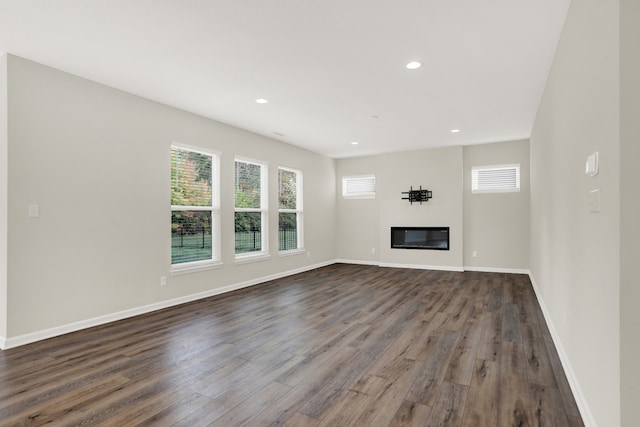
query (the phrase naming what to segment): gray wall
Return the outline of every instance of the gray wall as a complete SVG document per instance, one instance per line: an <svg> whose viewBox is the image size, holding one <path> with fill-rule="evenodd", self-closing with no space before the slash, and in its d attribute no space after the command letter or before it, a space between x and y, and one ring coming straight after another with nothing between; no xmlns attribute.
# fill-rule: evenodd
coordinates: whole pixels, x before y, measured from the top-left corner
<svg viewBox="0 0 640 427"><path fill-rule="evenodd" d="M640 264L639 260L640 250L640 193L638 186L640 179L638 164L640 156L640 4L637 0L624 0L621 4L621 161L621 325L621 368L622 426L629 427L637 425L640 418L640 355L640 311L637 306L640 299Z"/></svg>
<svg viewBox="0 0 640 427"><path fill-rule="evenodd" d="M380 222L378 230L380 245L380 260L381 264L431 266L462 270L463 241L462 202L462 147L445 148L396 153L382 155L380 159L380 168L376 175L379 179L377 186L380 203ZM390 248L390 230L391 226L450 226L450 251L430 250L407 250ZM421 186L433 192L433 198L424 204L410 204L408 200L402 200L402 192L408 191L411 185L415 189Z"/></svg>
<svg viewBox="0 0 640 427"><path fill-rule="evenodd" d="M485 270L527 272L529 267L529 147L528 140L405 152L337 160L337 193L341 195L342 176L376 174L376 199L344 199L338 195L338 233L336 251L339 259L385 265L442 268L461 270L465 268ZM389 227L402 226L451 226L451 251L426 251L390 249ZM521 163L521 189L519 193L471 194L471 166ZM421 185L433 191L433 198L426 203L410 205L408 201L401 199L401 192L408 190L411 185L415 188ZM473 250L478 252L478 258L471 257Z"/></svg>
<svg viewBox="0 0 640 427"><path fill-rule="evenodd" d="M572 1L541 102L531 137L531 272L560 354L569 369L567 373L576 388L576 397L584 412L586 425L620 426L620 199L620 129L619 2L610 1ZM585 176L585 162L588 155L597 150L600 154L600 173L594 177ZM589 194L594 189L601 190L601 213L590 213Z"/></svg>
<svg viewBox="0 0 640 427"><path fill-rule="evenodd" d="M335 160L128 94L10 55L8 59L9 108L8 267L8 319L6 337L12 338L115 313L314 266L334 259L335 201ZM223 265L220 269L169 277L167 287L160 287L160 276L170 276L170 145L172 141L221 151L222 247ZM306 254L283 257L277 256L277 240L272 238L270 244L271 258L267 261L234 265L233 228L233 162L236 154L269 162L270 236L277 236L277 165L299 168L304 172L305 209L304 214ZM40 218L27 218L27 206L32 202L40 205ZM0 178L0 195L4 195L4 180Z"/></svg>
<svg viewBox="0 0 640 427"><path fill-rule="evenodd" d="M380 214L379 208L380 204L379 193L376 198L364 199L343 199L342 194L342 177L358 175L376 174L376 185L380 187L380 179L378 175L380 156L362 157L337 160L336 171L337 216L336 251L337 258L366 263L378 263L380 250L380 238L379 234Z"/></svg>
<svg viewBox="0 0 640 427"><path fill-rule="evenodd" d="M529 263L529 142L525 140L468 146L464 147L464 264L466 269L479 269L485 271L498 268L504 271L513 270L517 272L528 272ZM499 164L520 164L521 184L521 192L495 193L471 193L471 169L475 166L487 166ZM475 250L477 257L472 257Z"/></svg>
<svg viewBox="0 0 640 427"><path fill-rule="evenodd" d="M339 259L384 265L403 266L420 268L431 267L455 270L462 270L462 147L412 151L349 159L337 160L337 207L338 219L337 254ZM390 249L390 226L450 226L450 251ZM341 194L341 181L343 176L357 175L374 174L376 178L376 199L342 199ZM423 204L410 204L401 193L420 186L433 191L433 199Z"/></svg>
<svg viewBox="0 0 640 427"><path fill-rule="evenodd" d="M342 176L369 174L376 174L376 199L345 199L338 197L338 221L337 254L340 259L386 265L423 266L459 270L468 267L487 270L528 272L529 212L529 148L527 140L473 146L414 151L337 160L338 195ZM504 194L471 194L471 166L492 164L521 163L521 192ZM390 249L390 226L451 226L451 251L410 250ZM401 192L420 185L433 191L433 199L422 205L401 200ZM478 258L472 258L471 253L478 250Z"/></svg>
<svg viewBox="0 0 640 427"><path fill-rule="evenodd" d="M4 347L4 339L7 335L7 226L7 201L8 179L8 140L7 117L7 55L0 55L0 348Z"/></svg>

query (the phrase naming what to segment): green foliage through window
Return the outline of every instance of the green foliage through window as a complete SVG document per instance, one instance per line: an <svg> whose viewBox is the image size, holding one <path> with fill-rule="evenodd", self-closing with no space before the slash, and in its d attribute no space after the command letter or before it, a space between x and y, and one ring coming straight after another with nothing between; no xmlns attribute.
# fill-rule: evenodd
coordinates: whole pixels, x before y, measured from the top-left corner
<svg viewBox="0 0 640 427"><path fill-rule="evenodd" d="M235 254L240 255L250 253L266 252L268 248L266 236L263 232L265 228L266 214L266 194L263 199L263 187L266 183L266 165L247 161L235 160L235 216L234 220L235 232Z"/></svg>
<svg viewBox="0 0 640 427"><path fill-rule="evenodd" d="M283 169L278 169L279 179L279 209L297 209L297 189L296 184L297 172Z"/></svg>
<svg viewBox="0 0 640 427"><path fill-rule="evenodd" d="M171 153L172 166L171 171L171 204L178 206L212 206L212 184L211 180L212 156L173 147Z"/></svg>
<svg viewBox="0 0 640 427"><path fill-rule="evenodd" d="M235 208L246 208L261 209L261 165L237 161L235 163Z"/></svg>
<svg viewBox="0 0 640 427"><path fill-rule="evenodd" d="M279 215L279 250L281 251L297 249L297 213L280 213Z"/></svg>
<svg viewBox="0 0 640 427"><path fill-rule="evenodd" d="M299 234L301 232L300 223L302 215L301 204L299 199L301 191L301 172L285 168L278 168L278 182L279 196L278 200L279 212L279 228L278 226L279 251L285 251L298 249L301 241Z"/></svg>
<svg viewBox="0 0 640 427"><path fill-rule="evenodd" d="M172 211L172 264L211 259L212 253L211 212L193 211Z"/></svg>
<svg viewBox="0 0 640 427"><path fill-rule="evenodd" d="M261 212L235 212L235 253L237 254L250 252L261 251L262 247L262 233Z"/></svg>
<svg viewBox="0 0 640 427"><path fill-rule="evenodd" d="M171 263L176 264L213 259L212 239L213 221L212 177L213 159L212 155L177 147L171 147L171 238Z"/></svg>

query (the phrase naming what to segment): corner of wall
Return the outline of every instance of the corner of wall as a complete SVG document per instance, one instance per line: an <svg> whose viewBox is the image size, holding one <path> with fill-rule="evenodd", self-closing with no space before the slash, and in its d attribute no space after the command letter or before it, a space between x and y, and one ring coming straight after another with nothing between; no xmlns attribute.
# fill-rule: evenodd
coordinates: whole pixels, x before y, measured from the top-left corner
<svg viewBox="0 0 640 427"><path fill-rule="evenodd" d="M585 426L597 426L586 399L577 379L576 375L565 350L552 318L541 294L532 272L528 270L528 275L534 291L537 300L542 312L553 342L559 357L566 377L584 422Z"/></svg>
<svg viewBox="0 0 640 427"><path fill-rule="evenodd" d="M4 347L7 334L7 283L8 267L7 263L8 251L7 247L8 243L8 147L8 109L7 58L8 54L0 54L0 349Z"/></svg>
<svg viewBox="0 0 640 427"><path fill-rule="evenodd" d="M464 265L466 270L475 269L482 271L514 271L521 272L529 268L529 200L530 193L529 184L529 140L517 140L467 146L463 147L463 168L464 180L463 184L464 240ZM520 192L485 194L471 193L471 169L476 166L489 166L501 164L520 164L521 176Z"/></svg>
<svg viewBox="0 0 640 427"><path fill-rule="evenodd" d="M248 280L231 284L226 286L179 297L155 303L135 307L117 312L107 314L46 329L9 338L0 337L0 350L10 349L62 335L144 314L186 303L242 289L270 281L335 264L337 260L329 260L323 262Z"/></svg>
<svg viewBox="0 0 640 427"><path fill-rule="evenodd" d="M555 330L553 337L569 379L580 386L574 392L587 426L620 426L621 381L620 360L620 199L620 2L572 2L569 6L565 22L542 95L530 139L531 179L530 210L530 268L537 281L536 290L548 325ZM599 152L600 170L597 176L584 175L584 161L592 152ZM592 194L595 189L604 195L601 209L591 208ZM597 365L607 369L593 369Z"/></svg>
<svg viewBox="0 0 640 427"><path fill-rule="evenodd" d="M621 5L621 133L620 168L621 194L621 217L620 221L621 231L621 262L620 319L621 331L621 415L622 427L636 426L640 417L640 367L637 363L640 358L640 341L637 336L640 325L640 312L637 307L640 296L638 281L640 274L640 265L637 261L638 256L637 245L640 238L640 228L637 221L640 216L640 198L637 191L637 185L640 174L637 167L637 160L640 156L640 146L637 141L640 136L640 78L640 25L640 3L636 0L622 0Z"/></svg>

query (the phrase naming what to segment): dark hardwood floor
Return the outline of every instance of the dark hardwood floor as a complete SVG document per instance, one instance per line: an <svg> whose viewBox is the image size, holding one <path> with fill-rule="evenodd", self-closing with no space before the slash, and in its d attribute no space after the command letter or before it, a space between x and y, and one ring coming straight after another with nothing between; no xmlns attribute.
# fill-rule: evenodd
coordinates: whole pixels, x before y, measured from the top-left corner
<svg viewBox="0 0 640 427"><path fill-rule="evenodd" d="M72 425L237 426L496 426L583 426L580 416L528 278L524 275L416 270L337 264L261 285L1 352L0 357L0 426Z"/></svg>

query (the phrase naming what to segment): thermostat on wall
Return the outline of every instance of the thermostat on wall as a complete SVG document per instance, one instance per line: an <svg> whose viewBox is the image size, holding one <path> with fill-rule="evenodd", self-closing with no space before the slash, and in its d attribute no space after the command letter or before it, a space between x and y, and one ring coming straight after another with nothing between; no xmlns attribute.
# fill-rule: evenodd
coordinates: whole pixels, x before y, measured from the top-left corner
<svg viewBox="0 0 640 427"><path fill-rule="evenodd" d="M590 176L594 176L598 174L598 161L599 155L597 151L587 157L586 165L586 169L585 173Z"/></svg>

